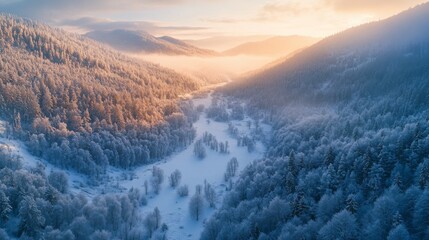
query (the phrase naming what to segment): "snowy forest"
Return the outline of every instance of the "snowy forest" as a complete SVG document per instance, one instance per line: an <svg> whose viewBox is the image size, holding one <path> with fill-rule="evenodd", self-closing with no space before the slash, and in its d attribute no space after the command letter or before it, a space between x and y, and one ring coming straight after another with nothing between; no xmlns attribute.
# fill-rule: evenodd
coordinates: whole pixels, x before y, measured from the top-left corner
<svg viewBox="0 0 429 240"><path fill-rule="evenodd" d="M188 145L195 138L191 124L193 120L184 115L176 100L179 95L198 89L200 84L170 70L148 63L142 63L105 48L76 34L72 34L24 19L1 14L0 19L0 116L11 123L8 132L26 141L32 153L45 159L60 167L74 170L96 178L103 174L107 165L125 168L148 163L166 156L175 150ZM187 111L192 114L192 106L186 105Z"/></svg>
<svg viewBox="0 0 429 240"><path fill-rule="evenodd" d="M52 172L47 175L41 164L30 170L23 168L21 159L9 153L7 149L0 148L0 227L0 239L9 239L8 235L2 227L6 227L10 232L14 232L21 239L44 239L49 240L96 239L100 240L117 239L147 239L153 237L157 239L163 239L167 226L163 225L159 210L155 208L152 213L142 217L137 210L145 204L146 200L142 192L137 189L132 189L126 194L117 195L113 194L101 195L91 200L80 194L72 194L68 189L69 183L66 175L62 172Z"/></svg>
<svg viewBox="0 0 429 240"><path fill-rule="evenodd" d="M237 240L303 240L412 240L429 239L429 2L386 19L353 27L329 36L311 46L296 51L257 70L239 75L218 70L222 82L210 82L211 76L195 77L195 73L177 72L162 65L144 61L145 57L117 51L80 33L74 33L21 17L0 13L0 239L89 240L164 240L168 239ZM160 31L212 31L212 28L158 25L151 22L133 22L134 26L149 26ZM184 40L152 34L135 31L140 36L138 45L153 39L174 41L186 48L201 49ZM108 22L90 18L92 24L123 26L131 22ZM271 4L263 8L272 12L283 5ZM224 18L220 22L231 24L236 20ZM119 28L110 34L125 32Z"/></svg>
<svg viewBox="0 0 429 240"><path fill-rule="evenodd" d="M355 28L326 39L281 65L224 88L223 93L249 101L249 111L273 123L274 131L265 160L254 162L242 172L232 191L225 199L223 205L206 226L201 239L410 239L429 239L429 115L427 107L429 103L429 32L425 25L428 20L429 5L427 4L387 20ZM371 31L380 31L376 39ZM396 38L390 36L404 36Z"/></svg>

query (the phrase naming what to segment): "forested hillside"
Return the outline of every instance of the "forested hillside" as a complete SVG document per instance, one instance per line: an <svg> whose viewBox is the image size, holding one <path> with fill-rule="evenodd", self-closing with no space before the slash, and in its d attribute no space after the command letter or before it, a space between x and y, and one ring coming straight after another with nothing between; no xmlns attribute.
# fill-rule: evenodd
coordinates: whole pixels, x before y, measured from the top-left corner
<svg viewBox="0 0 429 240"><path fill-rule="evenodd" d="M62 172L53 172L46 174L43 166L39 165L31 169L24 168L21 159L17 156L10 154L7 149L2 146L0 152L0 239L44 239L48 240L77 239L87 240L92 239L149 239L149 232L159 240L166 234L166 230L157 229L161 227L161 220L158 209L149 214L143 219L139 212L139 208L146 204L146 199L138 189L133 189L121 195L113 194L103 194L89 201L83 194L76 195L69 192L69 186L66 174ZM143 221L153 223L152 225L144 225Z"/></svg>
<svg viewBox="0 0 429 240"><path fill-rule="evenodd" d="M264 117L274 124L274 134L265 160L255 162L242 173L234 188L226 198L223 205L207 224L201 239L429 239L429 120L429 28L429 4L424 4L386 20L357 27L330 37L281 64L252 77L229 85L223 93L248 100L250 106L247 111Z"/></svg>
<svg viewBox="0 0 429 240"><path fill-rule="evenodd" d="M282 107L286 104L296 103L307 104L319 104L334 103L344 100L349 100L355 97L375 96L379 94L390 92L390 89L398 88L398 84L385 84L384 81L405 83L403 77L414 77L415 71L427 66L424 57L429 50L426 44L429 40L429 30L426 26L428 19L429 5L426 4L383 21L370 23L349 29L345 31L327 38L304 50L295 56L273 67L230 85L228 91L245 97L258 94L258 99L265 99L254 104L261 107L275 105ZM408 75L391 77L385 74L388 71L402 71ZM404 69L395 69L401 66L406 62ZM386 64L392 65L389 69Z"/></svg>
<svg viewBox="0 0 429 240"><path fill-rule="evenodd" d="M199 85L193 81L170 70L148 63L142 63L102 47L91 40L24 19L0 14L0 117L8 120L12 124L8 131L25 140L33 154L43 157L54 164L93 176L103 173L107 165L126 168L158 159L187 144L193 139L194 131L175 101L179 95L198 89Z"/></svg>

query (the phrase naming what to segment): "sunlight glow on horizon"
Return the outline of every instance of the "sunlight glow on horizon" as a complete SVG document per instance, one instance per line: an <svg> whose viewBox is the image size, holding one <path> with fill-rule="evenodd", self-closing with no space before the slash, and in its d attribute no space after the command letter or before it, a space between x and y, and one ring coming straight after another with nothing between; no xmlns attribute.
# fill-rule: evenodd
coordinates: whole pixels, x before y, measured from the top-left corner
<svg viewBox="0 0 429 240"><path fill-rule="evenodd" d="M128 26L136 26L136 22L151 23L151 27L141 29L157 36L168 35L184 39L200 39L215 36L277 35L302 35L316 37L326 37L351 27L369 22L383 19L427 1L428 0L363 0L359 1L339 0L238 0L231 1L225 0L127 0L119 2L112 0L75 0L73 4L65 0L44 0L35 4L32 0L0 0L0 11L10 12L22 16L42 20L70 31L79 32L92 30L100 26L93 23L84 23L80 20L70 24L70 20L77 20L82 18L101 19L105 20L103 27L116 22L129 22Z"/></svg>

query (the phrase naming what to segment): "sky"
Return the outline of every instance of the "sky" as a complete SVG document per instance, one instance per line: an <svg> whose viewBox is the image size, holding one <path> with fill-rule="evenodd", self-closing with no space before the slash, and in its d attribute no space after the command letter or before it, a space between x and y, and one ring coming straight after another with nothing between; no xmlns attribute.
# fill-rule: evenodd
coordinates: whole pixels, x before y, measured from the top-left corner
<svg viewBox="0 0 429 240"><path fill-rule="evenodd" d="M318 37L324 37L363 23L380 20L427 1L427 0L267 0L120 0L0 0L0 11L41 21L68 30L82 33L93 30L125 29L146 31L157 36L168 35L185 39L198 39L216 36L276 35L302 35Z"/></svg>

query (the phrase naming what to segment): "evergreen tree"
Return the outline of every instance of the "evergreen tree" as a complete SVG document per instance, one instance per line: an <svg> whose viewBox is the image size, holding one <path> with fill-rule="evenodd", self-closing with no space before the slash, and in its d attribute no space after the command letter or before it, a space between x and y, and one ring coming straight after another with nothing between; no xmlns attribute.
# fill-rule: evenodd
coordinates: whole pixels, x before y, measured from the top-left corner
<svg viewBox="0 0 429 240"><path fill-rule="evenodd" d="M371 192L372 192L377 196L383 188L383 182L384 182L383 178L384 172L382 168L379 164L374 164L371 168L369 173L367 185Z"/></svg>
<svg viewBox="0 0 429 240"><path fill-rule="evenodd" d="M429 189L426 189L420 197L416 203L414 210L413 219L413 224L419 236L424 236L424 233L427 229L429 225Z"/></svg>
<svg viewBox="0 0 429 240"><path fill-rule="evenodd" d="M324 160L324 164L327 166L332 165L330 164L334 164L335 158L335 154L331 146L328 150L328 151Z"/></svg>
<svg viewBox="0 0 429 240"><path fill-rule="evenodd" d="M286 189L288 193L293 193L295 191L296 183L296 179L294 175L290 172L291 171L287 172L285 183Z"/></svg>
<svg viewBox="0 0 429 240"><path fill-rule="evenodd" d="M346 210L353 214L355 214L357 212L358 208L358 203L357 203L355 195L351 194L347 197L346 202Z"/></svg>
<svg viewBox="0 0 429 240"><path fill-rule="evenodd" d="M418 182L421 188L423 189L428 185L429 181L429 159L426 159L425 161L421 163L419 168L420 170L418 173Z"/></svg>
<svg viewBox="0 0 429 240"><path fill-rule="evenodd" d="M295 157L295 152L292 150L289 155L288 166L290 168L288 168L291 173L296 177L298 173L298 170Z"/></svg>
<svg viewBox="0 0 429 240"><path fill-rule="evenodd" d="M9 199L1 189L0 190L0 222L5 222L8 220L9 216L12 211L12 207L11 207Z"/></svg>
<svg viewBox="0 0 429 240"><path fill-rule="evenodd" d="M19 213L20 219L19 227L19 231L18 235L20 236L24 234L30 237L37 237L45 223L45 220L41 212L38 208L33 198L27 195L20 203Z"/></svg>
<svg viewBox="0 0 429 240"><path fill-rule="evenodd" d="M389 233L387 240L409 240L410 238L409 232L408 231L404 225L400 224L392 229Z"/></svg>
<svg viewBox="0 0 429 240"><path fill-rule="evenodd" d="M353 240L358 238L358 228L355 217L349 212L344 210L339 213L335 214L331 220L324 226L320 229L319 234L319 239L324 239L329 240L334 239Z"/></svg>
<svg viewBox="0 0 429 240"><path fill-rule="evenodd" d="M299 192L295 197L292 203L292 214L295 216L299 216L305 212L308 208L308 207L306 203L304 194L301 192Z"/></svg>

